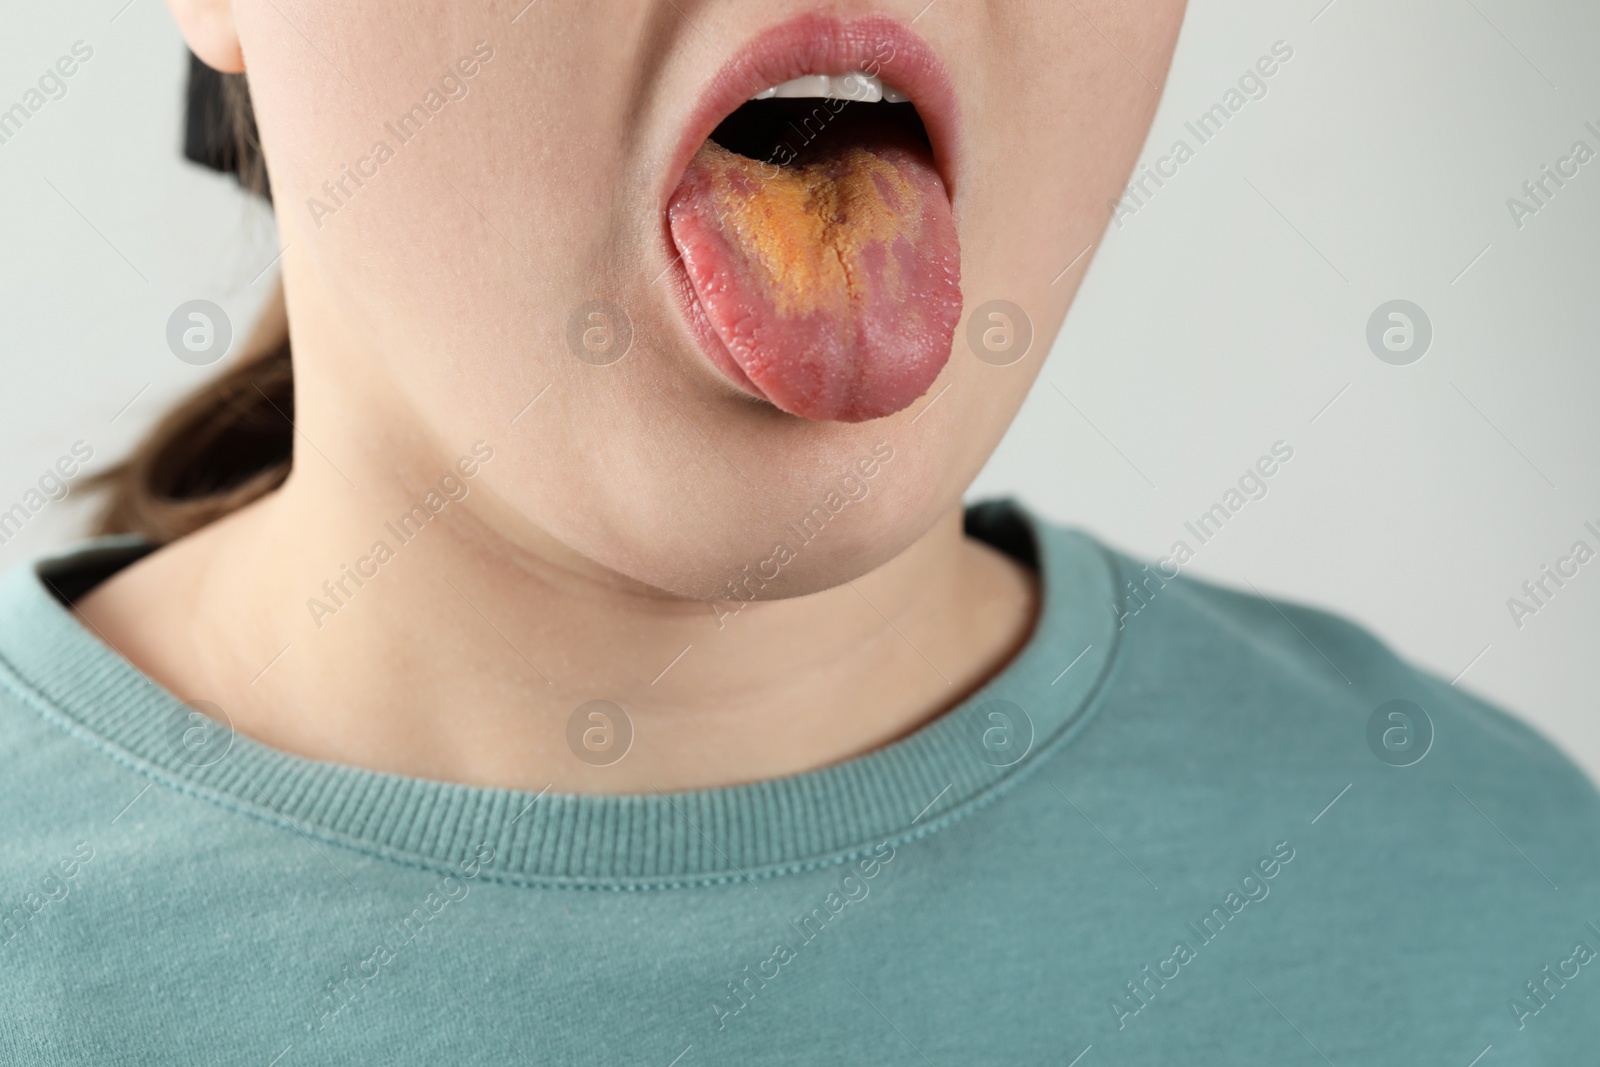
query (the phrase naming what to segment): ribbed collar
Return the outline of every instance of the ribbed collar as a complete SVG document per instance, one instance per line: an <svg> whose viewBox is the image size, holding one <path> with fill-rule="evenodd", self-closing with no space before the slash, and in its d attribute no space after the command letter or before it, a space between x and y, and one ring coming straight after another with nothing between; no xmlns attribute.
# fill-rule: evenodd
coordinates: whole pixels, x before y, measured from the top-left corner
<svg viewBox="0 0 1600 1067"><path fill-rule="evenodd" d="M197 748L193 712L96 639L50 591L109 573L149 549L135 538L101 538L18 567L0 579L0 687L83 742L174 789L320 839L413 865L443 868L487 843L494 848L493 876L512 882L620 889L664 888L762 878L844 862L879 844L932 833L997 797L1088 720L1116 649L1113 562L1101 547L1082 534L1045 525L1011 501L969 509L967 531L1014 553L1031 547L1041 575L1042 613L1029 643L1003 671L965 702L907 737L872 753L813 772L736 787L667 794L613 796L540 794L436 782L299 758L226 731Z"/></svg>

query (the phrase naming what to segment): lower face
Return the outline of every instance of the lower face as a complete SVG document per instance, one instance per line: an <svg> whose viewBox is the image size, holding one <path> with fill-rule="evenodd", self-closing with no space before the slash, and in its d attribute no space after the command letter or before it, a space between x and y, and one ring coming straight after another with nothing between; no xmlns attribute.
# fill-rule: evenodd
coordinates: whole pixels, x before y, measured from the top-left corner
<svg viewBox="0 0 1600 1067"><path fill-rule="evenodd" d="M792 2L788 0L593 0L582 5L515 0L450 7L408 0L382 5L235 0L235 11L273 184L301 382L338 382L324 434L349 433L348 449L390 448L402 437L442 442L441 472L476 439L496 448L479 479L502 515L626 577L681 597L714 598L749 566L773 573L761 596L794 596L841 583L895 557L952 509L1005 430L1037 372L1090 257L1062 270L1098 239L1147 129L1181 18L1182 0Z"/></svg>

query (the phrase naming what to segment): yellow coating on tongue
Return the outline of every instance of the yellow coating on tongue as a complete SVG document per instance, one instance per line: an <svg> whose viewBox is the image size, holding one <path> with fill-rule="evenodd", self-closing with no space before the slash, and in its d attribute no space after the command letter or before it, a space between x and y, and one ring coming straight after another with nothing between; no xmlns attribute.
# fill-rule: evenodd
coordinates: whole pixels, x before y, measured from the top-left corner
<svg viewBox="0 0 1600 1067"><path fill-rule="evenodd" d="M764 270L776 309L786 315L842 311L847 304L862 301L869 276L864 254L875 242L889 246L900 235L915 243L922 224L918 192L897 167L864 148L850 147L824 162L784 168L737 155L708 140L699 151L698 163L710 169L716 199L725 213L722 226ZM894 301L906 298L906 287L894 256L886 255L875 280L888 290L877 295Z"/></svg>

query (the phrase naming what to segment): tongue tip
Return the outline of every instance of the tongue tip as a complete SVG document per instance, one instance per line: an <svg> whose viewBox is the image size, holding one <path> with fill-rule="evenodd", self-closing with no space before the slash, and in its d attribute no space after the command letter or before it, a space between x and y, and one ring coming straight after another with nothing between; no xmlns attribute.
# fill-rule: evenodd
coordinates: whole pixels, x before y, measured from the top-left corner
<svg viewBox="0 0 1600 1067"><path fill-rule="evenodd" d="M788 367L778 373L748 376L751 384L768 402L791 415L813 421L864 422L888 417L907 409L931 390L950 358L953 329L931 331L913 343L900 345L893 352L877 351L870 360L851 358L850 363L866 363L875 371L850 382L809 382Z"/></svg>

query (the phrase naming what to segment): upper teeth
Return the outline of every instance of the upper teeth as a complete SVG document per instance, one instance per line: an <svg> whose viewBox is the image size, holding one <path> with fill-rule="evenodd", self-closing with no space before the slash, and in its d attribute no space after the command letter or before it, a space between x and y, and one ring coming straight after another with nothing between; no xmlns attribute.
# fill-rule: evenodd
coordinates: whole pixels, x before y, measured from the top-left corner
<svg viewBox="0 0 1600 1067"><path fill-rule="evenodd" d="M878 78L859 72L852 72L842 75L810 75L799 77L757 93L752 99L761 100L776 98L814 98L837 99L867 103L883 101L891 103L909 102L909 97L893 87L885 84Z"/></svg>

